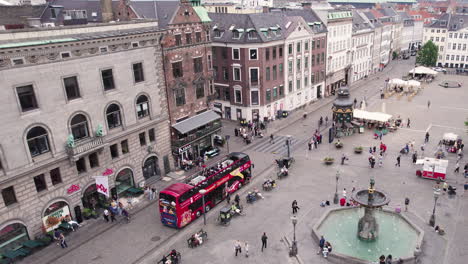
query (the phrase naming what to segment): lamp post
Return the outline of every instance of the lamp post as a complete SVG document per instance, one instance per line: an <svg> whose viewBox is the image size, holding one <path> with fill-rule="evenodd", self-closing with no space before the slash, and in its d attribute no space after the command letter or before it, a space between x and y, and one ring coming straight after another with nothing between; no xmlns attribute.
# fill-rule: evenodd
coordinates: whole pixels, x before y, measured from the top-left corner
<svg viewBox="0 0 468 264"><path fill-rule="evenodd" d="M291 157L290 153L291 155L290 151L291 137L292 136L288 135L285 143L287 148L287 157L289 158Z"/></svg>
<svg viewBox="0 0 468 264"><path fill-rule="evenodd" d="M290 256L296 256L298 252L298 248L297 245L295 229L297 222L297 218L296 216L292 216L291 219L293 226L293 238L292 245L290 251Z"/></svg>
<svg viewBox="0 0 468 264"><path fill-rule="evenodd" d="M432 214L429 221L429 225L432 227L436 226L435 225L435 215L436 205L438 198L440 194L440 189L434 189L434 205Z"/></svg>
<svg viewBox="0 0 468 264"><path fill-rule="evenodd" d="M336 177L336 188L333 201L334 204L338 204L339 201L338 196L338 183L340 176L339 170L338 172L337 170Z"/></svg>
<svg viewBox="0 0 468 264"><path fill-rule="evenodd" d="M206 225L206 218L205 205L205 201L204 196L207 191L205 189L201 189L200 191L199 189L199 193L202 195L202 199L203 213L204 225Z"/></svg>

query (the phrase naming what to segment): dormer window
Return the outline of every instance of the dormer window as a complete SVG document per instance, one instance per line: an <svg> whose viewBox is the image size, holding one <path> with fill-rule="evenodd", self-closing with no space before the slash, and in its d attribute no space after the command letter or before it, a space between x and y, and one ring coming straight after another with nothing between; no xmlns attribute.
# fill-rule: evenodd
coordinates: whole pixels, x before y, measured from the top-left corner
<svg viewBox="0 0 468 264"><path fill-rule="evenodd" d="M239 29L236 29L232 31L232 35L233 33L232 38L235 39L240 39L242 35L243 30Z"/></svg>
<svg viewBox="0 0 468 264"><path fill-rule="evenodd" d="M215 30L214 31L214 37L217 38L221 38L224 32L218 29L217 29Z"/></svg>
<svg viewBox="0 0 468 264"><path fill-rule="evenodd" d="M184 16L189 16L190 14L188 10L186 9L184 12Z"/></svg>
<svg viewBox="0 0 468 264"><path fill-rule="evenodd" d="M248 39L256 39L258 38L257 33L256 31L252 30L253 31L249 31L248 34Z"/></svg>

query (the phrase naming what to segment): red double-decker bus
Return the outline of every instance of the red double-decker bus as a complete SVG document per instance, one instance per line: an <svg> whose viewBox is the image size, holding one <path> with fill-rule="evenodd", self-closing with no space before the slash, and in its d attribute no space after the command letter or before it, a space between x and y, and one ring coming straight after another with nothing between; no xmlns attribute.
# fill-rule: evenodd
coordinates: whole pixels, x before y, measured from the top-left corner
<svg viewBox="0 0 468 264"><path fill-rule="evenodd" d="M185 183L176 183L169 186L160 192L159 199L159 206L162 223L167 226L181 228L185 226L203 214L203 205L207 212L226 197L227 193L231 193L236 191L249 181L251 177L251 162L249 156L243 153L235 152L230 154L210 168L206 168L201 172L187 179ZM198 192L202 189L206 190L205 197L205 205L202 204L202 195Z"/></svg>

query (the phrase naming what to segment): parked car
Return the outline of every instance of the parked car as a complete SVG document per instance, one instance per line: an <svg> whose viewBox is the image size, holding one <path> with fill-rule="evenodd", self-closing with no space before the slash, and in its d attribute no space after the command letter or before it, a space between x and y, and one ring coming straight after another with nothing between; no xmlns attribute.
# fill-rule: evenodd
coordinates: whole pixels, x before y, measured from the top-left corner
<svg viewBox="0 0 468 264"><path fill-rule="evenodd" d="M439 67L434 67L432 68L434 71L441 72L446 72L446 69Z"/></svg>

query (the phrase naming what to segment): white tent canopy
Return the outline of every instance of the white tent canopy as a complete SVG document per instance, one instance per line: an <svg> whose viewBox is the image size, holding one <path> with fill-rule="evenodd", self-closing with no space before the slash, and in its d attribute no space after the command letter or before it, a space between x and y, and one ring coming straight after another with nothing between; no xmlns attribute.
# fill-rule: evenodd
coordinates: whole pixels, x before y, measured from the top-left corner
<svg viewBox="0 0 468 264"><path fill-rule="evenodd" d="M459 138L457 134L451 133L444 133L443 138L444 140L448 140L455 141L459 139L457 138Z"/></svg>
<svg viewBox="0 0 468 264"><path fill-rule="evenodd" d="M386 122L393 116L388 114L379 112L370 112L362 110L356 109L353 112L353 114L354 118L370 120L382 122Z"/></svg>
<svg viewBox="0 0 468 264"><path fill-rule="evenodd" d="M409 73L414 74L412 73L420 74L437 75L437 72L429 68L423 66L419 66L409 71Z"/></svg>
<svg viewBox="0 0 468 264"><path fill-rule="evenodd" d="M406 85L409 86L416 87L420 87L421 85L422 84L418 81L412 80L410 80L406 82Z"/></svg>
<svg viewBox="0 0 468 264"><path fill-rule="evenodd" d="M404 85L405 83L405 81L397 78L393 79L392 78L389 82L389 84L394 85Z"/></svg>

